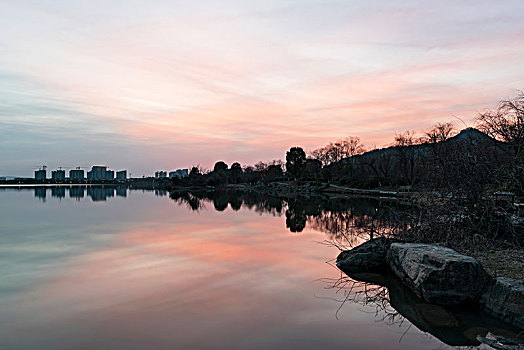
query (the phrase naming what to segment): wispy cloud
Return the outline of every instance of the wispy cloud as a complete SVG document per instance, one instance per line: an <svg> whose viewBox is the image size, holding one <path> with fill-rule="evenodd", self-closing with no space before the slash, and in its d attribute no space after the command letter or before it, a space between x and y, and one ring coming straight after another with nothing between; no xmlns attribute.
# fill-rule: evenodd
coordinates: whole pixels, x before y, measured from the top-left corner
<svg viewBox="0 0 524 350"><path fill-rule="evenodd" d="M84 146L91 154L78 162L87 162L98 154L109 164L120 163L122 149L133 150L135 157L129 166L144 174L156 168L174 168L199 163L209 166L218 159L251 163L261 159L282 158L287 147L299 145L311 150L332 140L349 135L360 136L365 143L387 144L397 131L412 129L419 131L440 120L449 120L456 114L470 123L478 111L490 107L523 87L524 25L518 15L524 10L522 1L443 1L422 4L405 1L373 1L364 3L355 1L202 1L197 3L157 1L71 3L67 1L46 2L26 0L0 3L0 131L10 133L0 144L5 145L31 135L41 157L60 163L56 150L75 142ZM8 148L12 159L34 158L35 147ZM9 161L0 158L0 171L23 173L23 164L14 168ZM53 147L45 143L53 138Z"/></svg>

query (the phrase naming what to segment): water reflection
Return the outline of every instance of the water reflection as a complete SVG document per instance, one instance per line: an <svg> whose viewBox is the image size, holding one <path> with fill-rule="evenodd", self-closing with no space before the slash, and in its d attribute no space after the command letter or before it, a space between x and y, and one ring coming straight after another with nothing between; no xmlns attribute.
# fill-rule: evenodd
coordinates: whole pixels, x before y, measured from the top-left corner
<svg viewBox="0 0 524 350"><path fill-rule="evenodd" d="M268 214L274 216L285 216L285 226L291 233L300 233L307 227L327 234L327 240L343 247L352 246L375 235L390 235L396 230L404 229L414 217L418 215L416 208L406 205L402 205L389 199L377 199L317 197L300 198L292 197L274 197L262 193L241 191L185 191L169 193L170 198L177 203L194 211L211 208L221 213L229 208L234 211L238 211L244 208L262 214ZM34 196L45 202L49 191L53 198L63 199L69 191L69 197L76 200L80 200L87 196L94 202L105 202L116 196L121 197L127 197L129 191L150 191L160 198L168 195L167 190L157 189L133 189L122 186L91 186L87 187L75 186L60 186L56 187L34 187Z"/></svg>
<svg viewBox="0 0 524 350"><path fill-rule="evenodd" d="M88 187L90 188L87 188L87 194L94 202L99 201L105 201L109 198L110 198L114 197L115 193L114 194L115 190L114 188L92 187Z"/></svg>
<svg viewBox="0 0 524 350"><path fill-rule="evenodd" d="M339 197L311 197L305 198L268 196L262 193L238 191L186 191L170 193L170 198L181 205L185 205L193 211L198 211L211 206L218 211L224 211L229 207L234 211L239 211L242 207L264 214L279 216L285 215L286 228L292 233L300 233L307 227L319 231L325 232L328 236L328 240L344 246L352 246L356 244L362 239L367 239L376 235L391 235L397 230L404 229L418 213L415 207L388 200Z"/></svg>
<svg viewBox="0 0 524 350"><path fill-rule="evenodd" d="M34 190L34 196L38 198L45 202L46 199L47 189L42 187L36 187Z"/></svg>
<svg viewBox="0 0 524 350"><path fill-rule="evenodd" d="M69 197L76 200L80 200L87 195L93 202L104 202L111 198L116 196L123 197L127 197L127 193L129 189L124 186L107 187L97 186L50 186L48 187L32 187L34 193L34 196L45 202L49 191L51 193L51 197L61 199L66 197L66 193L69 192ZM30 187L13 187L9 190L26 190L32 188ZM163 194L157 190L156 195L167 195Z"/></svg>
<svg viewBox="0 0 524 350"><path fill-rule="evenodd" d="M194 211L211 208L221 213L229 208L233 211L238 211L244 208L262 214L268 214L274 216L285 216L285 226L291 233L301 233L306 227L327 233L329 241L343 242L345 246L351 246L358 243L362 239L366 239L375 235L390 234L395 230L404 228L408 223L410 219L417 216L417 211L414 207L403 205L387 199L381 200L377 199L317 197L312 198L280 197L269 196L262 193L239 191L185 191L169 193L170 198L177 203ZM75 186L58 186L56 187L36 187L32 188L36 197L45 202L50 192L52 197L60 199L65 198L68 191L70 199L81 200L87 196L94 202L105 202L114 197L127 197L130 191L148 191L153 192L155 196L164 197L168 195L167 190L157 189L145 189L127 188L123 186L91 186L87 187ZM26 187L10 188L16 190L29 189Z"/></svg>
<svg viewBox="0 0 524 350"><path fill-rule="evenodd" d="M66 191L64 187L54 187L51 189L51 193L52 197L61 198L65 198L65 195Z"/></svg>
<svg viewBox="0 0 524 350"><path fill-rule="evenodd" d="M242 198L225 201L232 210L215 211L224 207L223 196L209 201L192 201L193 205L206 205L209 210L187 210L185 202L181 207L167 197L155 197L155 192L127 190L128 198L106 197L108 202L93 202L86 190L77 190L73 195L84 196L79 202L66 192L66 198L53 198L51 188L47 189L47 201L44 205L32 196L36 189L0 191L0 301L0 349L210 349L298 349L343 348L353 336L347 332L350 327L357 336L370 325L337 322L333 316L331 303L313 297L323 287L314 281L332 269L322 262L336 254L336 249L318 244L324 233L306 229L299 235L287 234L282 203L271 198L260 201ZM387 329L381 336L364 339L355 349L379 348L389 336ZM418 338L415 334L407 344L417 344Z"/></svg>
<svg viewBox="0 0 524 350"><path fill-rule="evenodd" d="M70 198L76 199L79 200L84 197L85 189L86 188L80 187L71 187L70 189L69 187L69 192Z"/></svg>
<svg viewBox="0 0 524 350"><path fill-rule="evenodd" d="M116 187L115 192L116 190L116 196L123 197L127 197L127 188L126 188L122 186L118 186L120 187Z"/></svg>
<svg viewBox="0 0 524 350"><path fill-rule="evenodd" d="M332 301L333 295L318 278L329 277L331 287L340 273L324 262L335 257L339 251L334 247L317 244L324 238L367 237L382 230L393 229L389 221L400 213L409 213L412 208L384 201L340 198L276 198L254 193L234 193L193 192L173 193L169 199L166 192L109 187L92 188L63 186L55 191L51 188L0 189L0 349L231 349L400 349L442 348L445 344L426 333L426 326L407 316L415 312L429 319L435 310L410 310L409 295L395 292L393 286L372 280L352 287L354 291L376 288L375 305L385 305L376 313L361 312L362 304L345 302L338 321L334 316L338 305ZM460 326L463 317L452 314ZM403 321L403 328L390 327ZM374 322L378 318L387 322Z"/></svg>
<svg viewBox="0 0 524 350"><path fill-rule="evenodd" d="M323 279L327 283L326 288L334 291L336 296L333 300L339 303L337 314L348 303L354 303L369 307L374 307L379 321L391 326L396 326L407 331L413 326L424 332L428 333L445 343L452 346L480 346L477 336L485 337L488 332L523 343L524 339L521 330L482 312L477 308L441 306L426 302L395 278L389 274L347 272L338 279Z"/></svg>
<svg viewBox="0 0 524 350"><path fill-rule="evenodd" d="M155 189L154 192L155 190L155 195L157 196L164 197L162 196L167 196L167 190L161 189Z"/></svg>

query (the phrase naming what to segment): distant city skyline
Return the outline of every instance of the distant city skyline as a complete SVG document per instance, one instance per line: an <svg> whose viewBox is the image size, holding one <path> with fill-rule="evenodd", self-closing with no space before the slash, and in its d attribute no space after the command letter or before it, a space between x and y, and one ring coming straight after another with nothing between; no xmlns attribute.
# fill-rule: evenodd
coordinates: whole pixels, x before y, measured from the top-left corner
<svg viewBox="0 0 524 350"><path fill-rule="evenodd" d="M254 1L103 1L75 2L69 1L3 0L0 4L0 176L32 177L36 167L45 164L51 169L110 163L111 169L127 169L135 177L199 165L209 169L219 160L251 165L261 160L284 159L286 150L293 146L300 146L309 151L343 137L358 136L367 147L391 144L396 133L408 130L420 132L439 121L455 121L458 127L472 126L478 113L495 107L499 101L515 96L517 90L524 88L524 38L524 1L440 1L436 2L317 0L291 1L260 0Z"/></svg>
<svg viewBox="0 0 524 350"><path fill-rule="evenodd" d="M76 181L81 180L92 180L96 181L103 180L123 180L130 179L132 174L126 169L114 170L107 166L103 165L93 165L89 167L81 167L67 168L59 167L56 169L50 168L46 165L42 165L35 169L32 177L23 176L19 178L32 178L36 180L52 180L59 181L72 180ZM162 178L171 178L176 177L181 178L189 175L189 169L185 168L169 171L157 170L152 174L144 174L140 176L135 176L135 178L147 177ZM0 175L0 178L5 178L5 175ZM12 178L9 175L7 177Z"/></svg>

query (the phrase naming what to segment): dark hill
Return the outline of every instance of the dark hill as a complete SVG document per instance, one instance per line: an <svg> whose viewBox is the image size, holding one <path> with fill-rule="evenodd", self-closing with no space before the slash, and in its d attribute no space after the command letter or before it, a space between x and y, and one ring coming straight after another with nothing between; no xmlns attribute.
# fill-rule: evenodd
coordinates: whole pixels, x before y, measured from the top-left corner
<svg viewBox="0 0 524 350"><path fill-rule="evenodd" d="M438 156L440 161L453 158L473 151L486 150L483 154L494 162L498 160L504 153L506 145L494 139L482 132L474 128L468 128L461 131L456 135L442 142L434 143L425 142L407 146L392 146L363 153L331 164L325 167L326 171L333 180L357 186L370 187L404 185L414 185L418 179L423 178L428 164Z"/></svg>

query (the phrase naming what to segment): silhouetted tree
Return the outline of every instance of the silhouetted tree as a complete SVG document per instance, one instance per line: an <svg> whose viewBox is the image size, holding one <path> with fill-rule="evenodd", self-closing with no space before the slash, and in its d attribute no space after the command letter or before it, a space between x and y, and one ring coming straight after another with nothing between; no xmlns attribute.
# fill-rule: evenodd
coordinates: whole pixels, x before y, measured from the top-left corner
<svg viewBox="0 0 524 350"><path fill-rule="evenodd" d="M260 161L254 165L255 172L256 171L260 172L265 171L268 166L269 165L264 162Z"/></svg>
<svg viewBox="0 0 524 350"><path fill-rule="evenodd" d="M302 232L306 225L307 221L307 217L306 212L302 205L300 201L293 200L288 203L288 208L285 213L286 219L286 227L292 232Z"/></svg>
<svg viewBox="0 0 524 350"><path fill-rule="evenodd" d="M208 175L206 182L207 185L212 186L218 186L226 184L228 179L226 174L225 171L217 171L219 172L214 172Z"/></svg>
<svg viewBox="0 0 524 350"><path fill-rule="evenodd" d="M436 174L442 179L446 179L450 176L449 172L452 167L448 166L448 162L454 158L455 153L462 150L457 148L455 144L446 141L456 133L452 123L448 122L449 123L437 123L429 130L425 132L425 136L423 139L426 145L428 145L429 151L421 160L425 173L424 179L422 181L422 185L426 185L429 178Z"/></svg>
<svg viewBox="0 0 524 350"><path fill-rule="evenodd" d="M237 162L236 162L232 164L230 169L229 172L229 178L230 182L236 183L241 182L242 178L243 171L241 165Z"/></svg>
<svg viewBox="0 0 524 350"><path fill-rule="evenodd" d="M322 162L324 166L337 162L341 161L343 159L351 157L365 152L364 146L360 143L360 139L357 137L347 137L347 138L339 140L334 143L330 143L324 147L314 150L311 154L312 157Z"/></svg>
<svg viewBox="0 0 524 350"><path fill-rule="evenodd" d="M236 162L232 164L230 170L235 172L242 173L242 168L240 164L241 163Z"/></svg>
<svg viewBox="0 0 524 350"><path fill-rule="evenodd" d="M216 172L220 171L224 171L228 169L228 165L225 162L221 161L217 161L214 166L214 170L212 171Z"/></svg>
<svg viewBox="0 0 524 350"><path fill-rule="evenodd" d="M524 192L524 90L513 99L502 101L496 109L482 114L477 119L479 129L499 141L505 144L498 144L499 148L511 154L512 158L511 162L507 166L507 180L511 189L523 194Z"/></svg>
<svg viewBox="0 0 524 350"><path fill-rule="evenodd" d="M415 133L412 131L406 131L406 132L395 135L394 151L399 163L399 168L401 172L402 178L402 182L412 185L414 181L415 164L416 156L416 149L414 146L420 143L419 139L415 138Z"/></svg>
<svg viewBox="0 0 524 350"><path fill-rule="evenodd" d="M449 122L444 123L440 122L435 124L432 128L425 133L425 141L429 143L434 144L445 141L451 137L455 135L455 129L453 123Z"/></svg>
<svg viewBox="0 0 524 350"><path fill-rule="evenodd" d="M190 171L188 179L190 184L193 185L202 185L204 182L202 169L198 166L193 166ZM171 179L176 181L176 178ZM185 181L185 178L180 180Z"/></svg>
<svg viewBox="0 0 524 350"><path fill-rule="evenodd" d="M201 173L200 169L196 166L193 166L190 171L189 176L193 176L200 175Z"/></svg>
<svg viewBox="0 0 524 350"><path fill-rule="evenodd" d="M304 170L306 162L306 155L303 149L299 147L292 147L286 154L286 167L287 171L291 174L296 181L300 176Z"/></svg>
<svg viewBox="0 0 524 350"><path fill-rule="evenodd" d="M266 170L266 175L268 180L272 180L279 177L282 177L283 173L283 172L282 168L280 164L271 164L273 165L269 165Z"/></svg>
<svg viewBox="0 0 524 350"><path fill-rule="evenodd" d="M249 183L254 183L260 180L260 173L256 171L255 170L252 166L246 166L244 169L244 179Z"/></svg>
<svg viewBox="0 0 524 350"><path fill-rule="evenodd" d="M454 248L485 249L500 239L515 244L519 244L518 228L511 218L511 204L497 201L492 194L496 189L500 188L506 178L504 169L507 159L490 138L475 129L468 129L460 133L459 138L448 140L433 147L433 151L429 153L424 177L420 181L419 201L424 204L424 210L416 229L405 232L408 238L417 241L441 242Z"/></svg>
<svg viewBox="0 0 524 350"><path fill-rule="evenodd" d="M322 169L322 163L321 161L317 159L313 159L309 158L310 159L306 159L305 169L305 173L307 177L308 176L316 178L319 176Z"/></svg>
<svg viewBox="0 0 524 350"><path fill-rule="evenodd" d="M480 130L500 141L506 142L514 148L514 152L517 156L523 152L524 144L524 92L520 92L516 98L509 100L502 101L499 105L496 110L487 112L482 114L478 117L478 121Z"/></svg>
<svg viewBox="0 0 524 350"><path fill-rule="evenodd" d="M364 167L369 170L371 170L371 174L368 175L368 178L375 180L379 186L382 186L387 183L387 184L391 185L393 176L392 172L393 162L393 153L388 151L387 149L377 149L372 151L372 154L365 155L359 159L359 163Z"/></svg>

